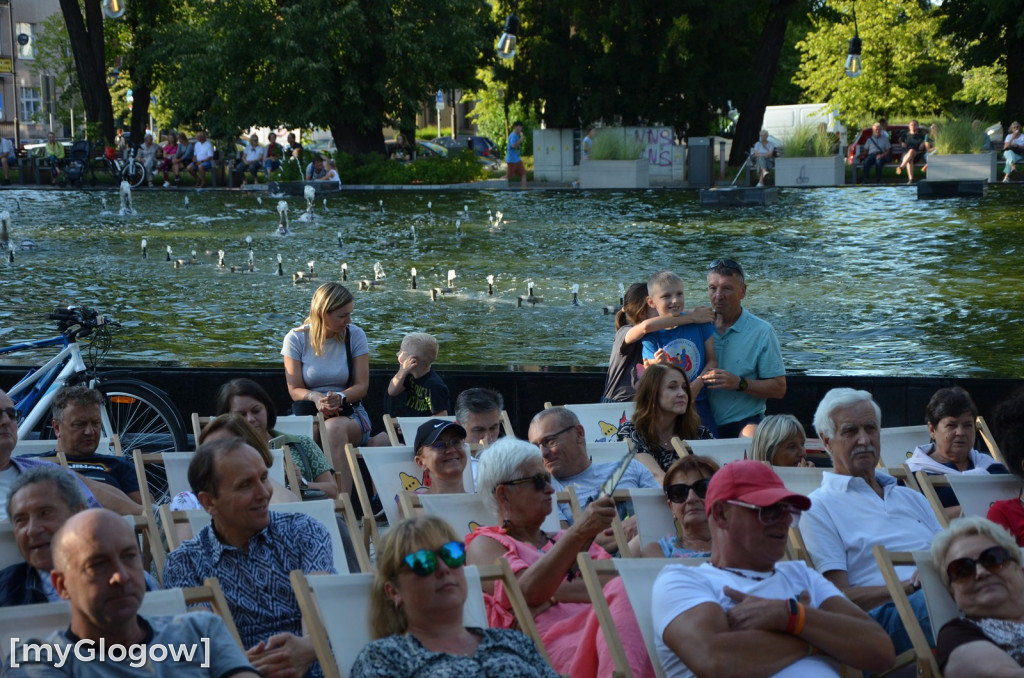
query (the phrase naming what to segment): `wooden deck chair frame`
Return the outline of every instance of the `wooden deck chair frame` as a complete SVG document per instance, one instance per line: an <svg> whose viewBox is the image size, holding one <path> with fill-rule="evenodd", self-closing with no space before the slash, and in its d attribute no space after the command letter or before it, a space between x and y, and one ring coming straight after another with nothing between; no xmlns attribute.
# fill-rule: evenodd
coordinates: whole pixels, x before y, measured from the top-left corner
<svg viewBox="0 0 1024 678"><path fill-rule="evenodd" d="M1002 453L998 445L992 432L983 416L979 415L976 418L976 428L992 457L1009 470Z"/></svg>
<svg viewBox="0 0 1024 678"><path fill-rule="evenodd" d="M189 607L203 604L209 605L214 613L221 617L227 629L243 652L247 650L243 644L225 595L217 577L209 577L204 579L204 586L190 587L183 589L186 603Z"/></svg>
<svg viewBox="0 0 1024 678"><path fill-rule="evenodd" d="M941 674L924 632L911 606L895 568L898 565L917 565L911 552L890 552L882 545L875 545L873 552L894 604L913 647L898 656L894 665L889 673L910 664L916 665L916 676L923 678L941 678Z"/></svg>
<svg viewBox="0 0 1024 678"><path fill-rule="evenodd" d="M937 487L950 487L947 476L943 475L930 475L923 471L918 471L912 474L915 478L921 492L928 501L939 522L943 529L949 526L950 519L945 515L941 501L935 489Z"/></svg>
<svg viewBox="0 0 1024 678"><path fill-rule="evenodd" d="M380 532L375 519L371 502L371 497L362 477L359 462L361 455L359 448L347 443L345 448L348 465L352 476L353 488L362 510L363 517L361 530L364 547L368 550L371 542L377 544L380 540Z"/></svg>
<svg viewBox="0 0 1024 678"><path fill-rule="evenodd" d="M307 575L300 570L293 570L290 574L291 583L303 617L304 623L312 641L316 655L326 678L341 678L342 673L338 664L338 660L333 653L326 628L319 610L319 604L310 585L310 578L325 575ZM533 640L544 659L550 663L550 659L516 579L507 561L501 558L492 566L477 566L480 582L501 581L509 596L520 630ZM345 662L354 661L354 657L344 657Z"/></svg>

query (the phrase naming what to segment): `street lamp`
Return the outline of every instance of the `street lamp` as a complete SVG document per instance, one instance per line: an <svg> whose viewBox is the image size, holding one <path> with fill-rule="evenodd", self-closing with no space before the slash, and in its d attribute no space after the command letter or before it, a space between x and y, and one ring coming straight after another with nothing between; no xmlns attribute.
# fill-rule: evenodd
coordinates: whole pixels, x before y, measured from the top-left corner
<svg viewBox="0 0 1024 678"><path fill-rule="evenodd" d="M126 4L127 0L103 0L102 7L105 14L108 18L115 19L122 17L126 10Z"/></svg>
<svg viewBox="0 0 1024 678"><path fill-rule="evenodd" d="M520 21L515 13L508 15L504 28L497 45L497 53L500 59L512 59L516 53L516 46L517 38L520 26Z"/></svg>
<svg viewBox="0 0 1024 678"><path fill-rule="evenodd" d="M855 78L860 76L863 70L862 65L861 54L862 42L859 37L854 4L853 9L853 15L855 27L855 36L849 40L848 52L844 67L845 75L850 78Z"/></svg>

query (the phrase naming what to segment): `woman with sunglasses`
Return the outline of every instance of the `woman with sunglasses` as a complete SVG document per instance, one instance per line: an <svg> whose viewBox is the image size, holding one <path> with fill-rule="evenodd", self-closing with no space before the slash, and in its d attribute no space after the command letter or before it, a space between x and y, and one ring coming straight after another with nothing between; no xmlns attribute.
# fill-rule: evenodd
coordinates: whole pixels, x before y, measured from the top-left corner
<svg viewBox="0 0 1024 678"><path fill-rule="evenodd" d="M1014 539L1004 528L978 516L957 519L935 537L931 551L934 564L963 616L944 624L938 634L936 652L940 670L946 678L976 678L982 676L997 676L1024 675L1024 575L1022 569L1021 552Z"/></svg>
<svg viewBox="0 0 1024 678"><path fill-rule="evenodd" d="M463 625L463 607L467 597L467 586L463 566L466 560L466 549L450 525L438 517L424 516L401 521L390 529L380 544L370 604L370 627L374 640L360 652L352 669L353 678L404 676L431 677L523 676L552 677L556 675L527 637L513 630L468 628Z"/></svg>
<svg viewBox="0 0 1024 678"><path fill-rule="evenodd" d="M541 526L551 511L554 491L539 448L525 441L506 437L495 442L482 454L476 483L486 505L494 512L499 525L478 528L467 538L468 562L479 565L492 564L496 558L506 558L516 576L554 668L560 674L581 678L611 675L614 666L582 578L577 576L576 556L586 551L592 559L609 559L609 554L593 542L595 537L610 527L615 515L615 504L609 496L591 501L573 525L556 533L546 533ZM655 675L637 623L620 579L616 577L605 583L604 592L634 676L642 678ZM516 621L507 595L499 584L484 588L490 626L511 628Z"/></svg>
<svg viewBox="0 0 1024 678"><path fill-rule="evenodd" d="M441 419L430 419L419 426L414 440L415 462L424 473L423 484L429 494L453 494L466 492L463 479L468 460L465 446L466 430L457 423Z"/></svg>
<svg viewBox="0 0 1024 678"><path fill-rule="evenodd" d="M713 438L712 432L702 425L690 394L690 383L682 366L666 363L648 365L638 384L635 398L636 408L632 419L621 426L618 432L619 440L629 439L635 444L638 454L637 459L646 466L659 481L663 481L665 471L679 458L671 444L672 437L688 440Z"/></svg>
<svg viewBox="0 0 1024 678"><path fill-rule="evenodd" d="M708 457L690 455L676 461L665 474L663 485L669 507L676 525L676 532L668 534L657 542L653 542L644 547L642 553L643 557L676 558L709 557L711 550L711 534L704 502L710 478L720 468L718 463Z"/></svg>
<svg viewBox="0 0 1024 678"><path fill-rule="evenodd" d="M787 414L767 415L757 426L751 441L751 458L768 463L773 466L796 467L815 467L814 463L808 460L805 446L806 436L804 427L795 416Z"/></svg>

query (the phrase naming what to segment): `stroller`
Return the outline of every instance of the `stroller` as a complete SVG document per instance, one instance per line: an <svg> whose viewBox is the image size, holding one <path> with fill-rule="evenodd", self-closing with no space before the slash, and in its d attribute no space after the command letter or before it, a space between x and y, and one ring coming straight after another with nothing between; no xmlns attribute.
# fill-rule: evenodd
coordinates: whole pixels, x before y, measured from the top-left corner
<svg viewBox="0 0 1024 678"><path fill-rule="evenodd" d="M70 185L77 187L81 187L84 176L88 171L92 176L93 171L90 164L91 152L91 143L87 140L75 141L71 148L66 159L65 172L66 179ZM92 181L95 184L95 178L93 174Z"/></svg>

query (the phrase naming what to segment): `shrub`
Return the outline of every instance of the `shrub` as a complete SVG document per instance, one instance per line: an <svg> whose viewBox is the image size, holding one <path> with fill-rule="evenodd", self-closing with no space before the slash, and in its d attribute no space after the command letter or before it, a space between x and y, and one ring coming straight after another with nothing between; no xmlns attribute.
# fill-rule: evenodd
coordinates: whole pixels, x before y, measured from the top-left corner
<svg viewBox="0 0 1024 678"><path fill-rule="evenodd" d="M632 140L627 140L621 128L605 128L597 131L591 149L590 156L591 160L634 160L640 158L646 146L642 141Z"/></svg>
<svg viewBox="0 0 1024 678"><path fill-rule="evenodd" d="M789 157L827 157L834 154L836 141L834 135L827 132L823 126L804 125L796 127L791 135L782 141L782 155Z"/></svg>
<svg viewBox="0 0 1024 678"><path fill-rule="evenodd" d="M369 154L357 157L339 152L336 158L343 183L350 184L390 185L415 183L434 184L466 183L482 178L485 173L472 151L466 150L447 158L437 157L420 158L414 162L401 162L389 159L379 154Z"/></svg>
<svg viewBox="0 0 1024 678"><path fill-rule="evenodd" d="M986 125L982 123L973 121L967 118L955 118L940 124L937 136L934 141L936 150L940 155L953 154L970 154L982 152L986 141L985 129Z"/></svg>

